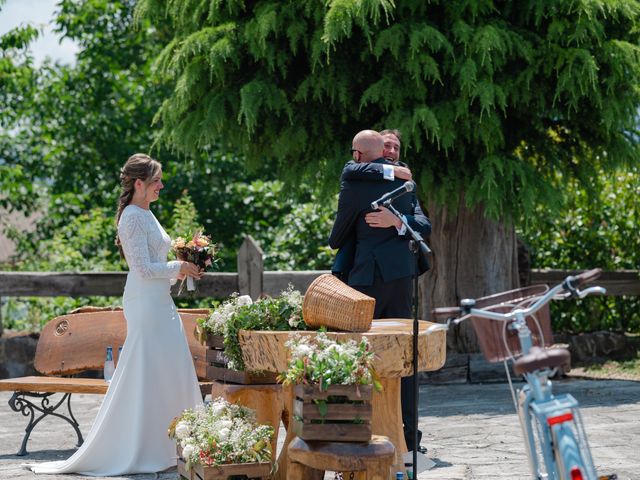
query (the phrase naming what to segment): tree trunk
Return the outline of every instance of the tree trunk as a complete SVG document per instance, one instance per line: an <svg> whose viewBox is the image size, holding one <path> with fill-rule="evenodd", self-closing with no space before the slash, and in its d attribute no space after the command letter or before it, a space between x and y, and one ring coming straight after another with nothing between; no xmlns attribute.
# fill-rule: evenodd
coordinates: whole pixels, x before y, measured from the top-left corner
<svg viewBox="0 0 640 480"><path fill-rule="evenodd" d="M421 318L432 318L431 309L436 307L457 306L462 298L476 298L519 287L516 234L513 225L497 222L486 218L483 206L478 206L469 210L462 198L457 209L451 211L445 207L437 207L431 202L428 209L433 226L433 231L430 238L430 245L433 251L431 270L422 276L420 283L421 306L423 309ZM471 353L479 351L476 337L470 322L464 322L457 327L450 329L447 340L447 346L450 351L461 353Z"/></svg>

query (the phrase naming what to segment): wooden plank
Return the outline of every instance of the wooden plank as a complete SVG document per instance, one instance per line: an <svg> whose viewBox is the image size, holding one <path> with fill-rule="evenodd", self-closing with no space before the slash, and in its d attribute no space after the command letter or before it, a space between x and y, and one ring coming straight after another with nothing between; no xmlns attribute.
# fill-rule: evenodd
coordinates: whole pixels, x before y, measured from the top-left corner
<svg viewBox="0 0 640 480"><path fill-rule="evenodd" d="M370 424L340 424L336 423L318 424L310 424L304 423L294 418L293 425L294 431L298 437L306 441L315 440L329 441L360 442L366 442L371 439L372 431Z"/></svg>
<svg viewBox="0 0 640 480"><path fill-rule="evenodd" d="M58 296L80 297L87 296L122 296L128 272L0 272L0 296L18 297L23 296L53 297ZM197 284L197 290L191 294L196 297L205 297L224 298L238 291L238 274L231 272L217 272L215 273L206 273ZM172 289L172 294L176 296L179 285L175 284ZM182 296L189 295L185 290Z"/></svg>
<svg viewBox="0 0 640 480"><path fill-rule="evenodd" d="M294 403L294 415L302 419L303 423L310 423L315 420L323 420L327 423L338 421L352 421L357 418L360 423L370 423L372 414L372 407L370 402L362 404L344 403L328 403L326 413L322 415L317 404L313 403L305 403L298 399Z"/></svg>
<svg viewBox="0 0 640 480"><path fill-rule="evenodd" d="M74 378L50 377L43 377L31 376L4 380L0 380L0 391L38 392L57 393L75 393L98 394L105 394L108 387L108 383L102 379Z"/></svg>
<svg viewBox="0 0 640 480"><path fill-rule="evenodd" d="M237 384L249 385L250 384L276 384L276 373L266 371L262 372L258 371L254 371L250 372L233 370L225 367L220 367L213 365L207 365L206 370L206 375L209 380L227 382Z"/></svg>
<svg viewBox="0 0 640 480"><path fill-rule="evenodd" d="M353 385L330 385L326 390L320 391L317 385L311 385L299 384L294 386L294 392L297 398L301 399L305 402L310 402L314 400L326 400L332 396L340 396L345 397L349 400L354 401L370 401L372 397L372 393L373 389L371 385L359 385L357 390Z"/></svg>
<svg viewBox="0 0 640 480"><path fill-rule="evenodd" d="M190 470L186 470L186 463L182 457L182 449L177 445L178 458L177 459L177 466L178 474L190 480L226 480L230 477L245 475L249 478L268 478L272 469L272 462L261 462L238 464L228 464L217 466L212 466L192 465Z"/></svg>
<svg viewBox="0 0 640 480"><path fill-rule="evenodd" d="M229 360L228 358L222 349L207 349L206 354L206 359L207 363L212 364L220 367L227 366Z"/></svg>
<svg viewBox="0 0 640 480"><path fill-rule="evenodd" d="M186 479L187 480L193 480L193 470L187 470L186 465L186 463L182 458L178 457L177 462L177 468L178 480Z"/></svg>
<svg viewBox="0 0 640 480"><path fill-rule="evenodd" d="M193 480L227 480L231 477L240 476L244 475L249 478L268 478L271 471L271 463L262 462L264 463L236 464L232 464L219 466L205 467L198 465L193 467L194 475Z"/></svg>
<svg viewBox="0 0 640 480"><path fill-rule="evenodd" d="M596 285L601 286L607 289L606 295L611 296L636 296L640 295L640 271L636 270L621 270L619 271L604 271L601 275L592 285ZM586 270L565 270L539 269L531 271L531 284L547 284L552 286L562 282L567 276L581 273Z"/></svg>
<svg viewBox="0 0 640 480"><path fill-rule="evenodd" d="M263 292L263 273L264 269L263 260L263 254L262 250L256 241L250 236L246 236L238 252L237 259L238 283L238 290L241 295L249 295L253 300L257 300Z"/></svg>
<svg viewBox="0 0 640 480"><path fill-rule="evenodd" d="M0 272L0 296L18 297L23 296L68 296L72 297L93 296L121 296L125 285L127 272L6 272ZM303 294L313 280L327 271L266 271L259 275L259 263L256 263L250 273L244 268L243 288L253 296L261 292L273 296L280 294L290 283ZM235 292L241 291L239 274L232 272L206 273L198 283L196 292L191 293L196 297L225 298ZM607 295L618 296L622 295L635 296L640 295L640 275L638 270L605 271L596 283L607 288ZM531 273L531 284L552 284L560 283L567 275L578 273L583 270L547 270L533 269ZM172 288L173 295L177 294L178 284ZM243 265L247 264L247 259L243 257ZM260 262L257 256L253 261ZM184 291L183 296L189 294Z"/></svg>

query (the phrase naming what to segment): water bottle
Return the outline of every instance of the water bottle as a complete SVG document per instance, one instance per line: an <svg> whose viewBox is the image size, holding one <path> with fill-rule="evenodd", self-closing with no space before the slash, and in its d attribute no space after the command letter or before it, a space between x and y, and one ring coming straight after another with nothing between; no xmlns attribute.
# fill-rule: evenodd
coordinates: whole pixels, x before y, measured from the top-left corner
<svg viewBox="0 0 640 480"><path fill-rule="evenodd" d="M108 345L106 353L106 358L104 366L104 377L105 381L110 382L113 376L115 370L115 366L113 358L113 354L112 347Z"/></svg>
<svg viewBox="0 0 640 480"><path fill-rule="evenodd" d="M121 344L118 349L118 353L117 360L118 364L120 361L123 347Z"/></svg>
<svg viewBox="0 0 640 480"><path fill-rule="evenodd" d="M402 471L398 471L397 473L396 471L396 480L402 480L404 479L404 475Z"/></svg>

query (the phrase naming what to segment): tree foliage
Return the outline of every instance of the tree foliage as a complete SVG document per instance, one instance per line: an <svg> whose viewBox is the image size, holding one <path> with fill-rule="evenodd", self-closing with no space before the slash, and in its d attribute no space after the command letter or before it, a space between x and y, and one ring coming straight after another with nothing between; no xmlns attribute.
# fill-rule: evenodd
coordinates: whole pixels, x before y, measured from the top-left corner
<svg viewBox="0 0 640 480"><path fill-rule="evenodd" d="M66 227L89 214L98 212L106 219L93 227L110 232L104 236L111 255L118 257L113 242L113 221L118 193L118 170L133 152L150 152L155 133L151 125L153 116L171 90L151 71L150 64L168 38L167 27L133 22L134 0L115 2L105 0L78 1L62 0L55 18L58 32L80 45L75 65L46 64L36 69L26 48L37 32L30 26L18 29L0 37L2 78L0 121L4 130L0 140L0 206L8 210L45 211L34 234L19 236L19 268L37 267L28 261L38 247L63 234L73 241L73 233ZM169 231L199 224L222 246L220 269L235 270L237 249L245 235L253 235L272 259L268 265L278 268L277 255L270 251L283 217L299 210L295 205L309 201L312 193L304 192L296 197L278 181L267 165L249 172L242 157L231 150L226 142L221 141L195 154L178 158L165 149L156 149L151 153L163 163L165 187L154 212ZM307 247L286 260L288 265L304 269L309 261L317 262L316 252L320 245L305 239L305 231L298 231L299 242ZM195 207L195 217L187 217L188 208L172 215L174 203L184 204L186 192ZM61 269L62 265L45 263L43 258L39 269ZM66 268L78 268L75 264L67 263Z"/></svg>
<svg viewBox="0 0 640 480"><path fill-rule="evenodd" d="M156 60L156 70L174 86L155 118L161 129L162 144L184 153L195 153L223 140L245 154L250 163L275 162L297 180L304 171L312 178L335 180L354 133L363 128L399 127L405 134L405 153L419 177L421 188L441 204L457 201L462 191L469 204L481 203L492 216L532 210L538 201L556 206L561 195L557 179L586 178L597 164L607 168L634 162L638 157L635 119L640 101L639 3L635 1L610 1L568 2L560 0L498 1L346 0L280 2L276 0L210 2L206 0L140 0L136 15L157 25L169 23L174 34Z"/></svg>
<svg viewBox="0 0 640 480"><path fill-rule="evenodd" d="M640 196L640 170L637 166L627 171L619 171L609 175L599 170L583 185L574 180L568 182L565 194L567 206L560 215L550 215L544 206L539 206L534 215L522 220L521 235L531 253L531 268L570 269L588 269L596 265L605 270L637 270L640 263L640 238L637 233L637 227L640 221L640 208L637 200ZM579 301L554 302L552 306L554 331L584 332L602 329L623 332L638 332L640 328L640 299L636 297L619 297L599 296Z"/></svg>

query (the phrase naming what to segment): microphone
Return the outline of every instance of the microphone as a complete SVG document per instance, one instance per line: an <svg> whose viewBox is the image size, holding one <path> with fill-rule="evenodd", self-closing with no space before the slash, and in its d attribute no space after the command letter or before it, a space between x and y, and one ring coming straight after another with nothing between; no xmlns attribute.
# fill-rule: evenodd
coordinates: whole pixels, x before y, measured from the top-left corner
<svg viewBox="0 0 640 480"><path fill-rule="evenodd" d="M374 210L378 209L379 205L388 202L392 201L406 193L410 192L414 190L414 183L410 181L406 181L402 186L392 191L385 194L376 201L371 202L371 208Z"/></svg>

